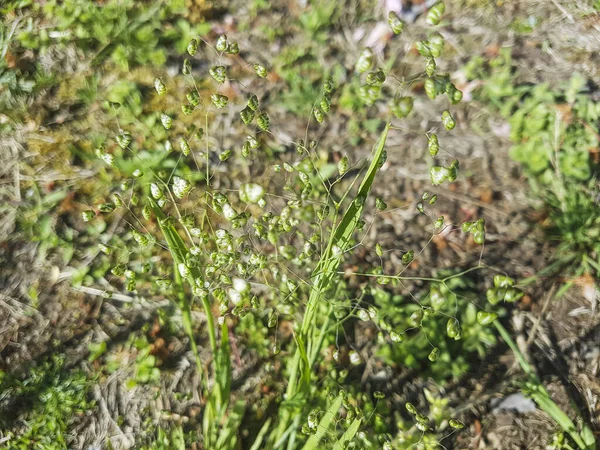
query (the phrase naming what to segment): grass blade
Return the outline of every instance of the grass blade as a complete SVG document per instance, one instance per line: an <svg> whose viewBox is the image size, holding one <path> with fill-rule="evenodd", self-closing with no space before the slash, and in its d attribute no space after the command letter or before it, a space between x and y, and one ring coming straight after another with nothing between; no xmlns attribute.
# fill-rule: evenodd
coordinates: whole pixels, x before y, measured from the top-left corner
<svg viewBox="0 0 600 450"><path fill-rule="evenodd" d="M345 252L349 249L351 239L358 223L361 219L364 206L380 165L390 127L389 122L385 127L371 154L371 162L363 178L355 198L331 233L327 247L323 254L312 275L313 285L301 326L299 344L290 365L289 378L284 400L289 402L293 397L309 393L305 391L311 387L302 382L306 374L310 374L310 363L315 357L319 350L319 346L311 341L310 331L314 328L315 317L319 306L322 302L324 294L330 287ZM294 409L290 408L283 410L277 433L274 435L277 442L281 440L289 425Z"/></svg>
<svg viewBox="0 0 600 450"><path fill-rule="evenodd" d="M249 450L260 450L262 447L262 443L268 431L271 424L271 419L269 418L263 425L260 430L253 444L250 448Z"/></svg>
<svg viewBox="0 0 600 450"><path fill-rule="evenodd" d="M310 437L302 449L303 450L314 450L320 448L319 444L324 435L328 431L332 421L335 417L338 412L340 407L342 403L342 395L338 395L321 419L317 427L317 430L315 434L310 436Z"/></svg>
<svg viewBox="0 0 600 450"><path fill-rule="evenodd" d="M581 435L577 430L576 426L563 410L553 401L534 371L516 345L505 328L496 320L494 324L499 332L503 339L511 349L524 372L528 375L529 380L525 384L525 388L521 390L528 396L532 398L540 408L550 416L564 431L570 435L573 440L581 450L596 450L596 442L593 433L586 424L584 425Z"/></svg>
<svg viewBox="0 0 600 450"><path fill-rule="evenodd" d="M220 351L215 356L215 389L213 392L216 402L216 410L219 418L223 416L227 407L229 401L232 377L231 376L231 352L229 342L229 332L225 321L222 326L221 341Z"/></svg>
<svg viewBox="0 0 600 450"><path fill-rule="evenodd" d="M358 431L361 423L361 419L355 419L335 445L332 450L345 450Z"/></svg>
<svg viewBox="0 0 600 450"><path fill-rule="evenodd" d="M245 410L245 402L240 400L235 403L226 421L221 430L215 447L219 450L233 450L237 448L238 436L238 432L244 416Z"/></svg>

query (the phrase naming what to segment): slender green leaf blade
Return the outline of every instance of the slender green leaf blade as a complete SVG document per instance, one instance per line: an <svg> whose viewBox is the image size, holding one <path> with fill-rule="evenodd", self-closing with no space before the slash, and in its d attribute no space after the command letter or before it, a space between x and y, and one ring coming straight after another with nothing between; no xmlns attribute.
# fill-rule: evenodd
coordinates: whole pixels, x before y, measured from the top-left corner
<svg viewBox="0 0 600 450"><path fill-rule="evenodd" d="M271 419L269 418L263 425L260 430L253 444L250 448L250 450L260 450L263 442L264 438L269 430L269 428L271 424Z"/></svg>
<svg viewBox="0 0 600 450"><path fill-rule="evenodd" d="M342 403L342 395L338 395L321 419L317 427L317 430L315 434L310 436L310 437L302 449L303 450L314 450L321 447L318 445L325 434L329 429L331 423L337 414Z"/></svg>
<svg viewBox="0 0 600 450"><path fill-rule="evenodd" d="M361 419L355 419L342 436L336 443L332 450L346 450L347 446L357 433L359 428L361 424Z"/></svg>

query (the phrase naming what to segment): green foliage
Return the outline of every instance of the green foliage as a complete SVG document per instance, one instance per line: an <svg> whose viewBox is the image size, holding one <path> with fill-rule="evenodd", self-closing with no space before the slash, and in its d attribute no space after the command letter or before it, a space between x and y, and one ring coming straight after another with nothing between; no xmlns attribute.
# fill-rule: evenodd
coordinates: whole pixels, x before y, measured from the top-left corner
<svg viewBox="0 0 600 450"><path fill-rule="evenodd" d="M581 74L575 73L566 85L558 89L547 84L527 85L514 85L514 69L509 49L502 49L499 56L486 65L481 58L474 58L465 68L467 76L472 79L482 79L484 83L476 98L487 101L496 106L501 114L508 119L511 129L510 137L514 144L511 150L511 157L523 164L525 168L532 176L532 180L547 186L558 176L566 181L588 181L592 174L593 166L590 160L590 151L598 147L599 143L598 138L591 125L600 118L600 102L596 102L590 98L586 81Z"/></svg>
<svg viewBox="0 0 600 450"><path fill-rule="evenodd" d="M481 325L477 319L478 308L473 304L476 299L473 284L465 277L449 275L448 280L438 283L432 283L428 293L420 297L417 305L411 298L395 295L381 288L376 289L373 294L375 304L379 306L379 317L396 333L390 345L381 346L378 355L388 362L401 366L416 369L419 373L431 375L438 382L458 379L468 371L474 358L483 358L496 343L495 333L487 326ZM437 358L433 364L426 359L433 349L437 349Z"/></svg>
<svg viewBox="0 0 600 450"><path fill-rule="evenodd" d="M159 67L165 63L168 49L174 47L182 51L191 37L208 30L207 24L190 25L185 19L186 9L183 0L155 2L151 4L132 0L111 0L100 3L87 0L49 1L43 3L11 0L1 6L0 37L0 108L19 123L27 116L27 103L44 89L57 85L66 86L65 90L72 91L69 95L76 93L85 104L89 105L97 93L98 77L90 76L82 88L73 90L71 83L77 80L58 80L48 67L40 62L44 57L54 59L54 54L67 54L72 50L86 59L86 65L99 66L103 64L110 66L116 73L127 72L142 63ZM14 124L1 122L0 129L12 126ZM7 53L16 62L8 65ZM75 69L79 72L87 69L82 64Z"/></svg>
<svg viewBox="0 0 600 450"><path fill-rule="evenodd" d="M312 2L307 11L299 16L298 30L293 43L282 48L281 52L274 56L273 65L277 73L285 82L285 88L274 92L282 106L287 110L298 116L306 117L314 106L306 99L316 99L320 93L322 84L327 74L323 73L322 61L325 56L333 60L329 55L324 55L332 25L338 22L341 11L334 2ZM333 63L329 73L336 79L345 78L346 74L343 66L339 63Z"/></svg>
<svg viewBox="0 0 600 450"><path fill-rule="evenodd" d="M160 370L156 367L157 363L157 357L151 354L152 347L149 344L147 339L143 336L133 340L133 344L138 352L135 361L135 368L134 377L128 380L127 387L132 388L139 384L144 384L158 381L160 377Z"/></svg>
<svg viewBox="0 0 600 450"><path fill-rule="evenodd" d="M191 29L185 21L177 21L174 26L175 30L171 33L164 33L161 29L166 17L170 20L181 15L185 10L183 1L156 3L150 6L142 6L133 0L121 1L111 0L101 5L86 1L72 0L58 2L53 0L45 3L43 8L35 3L32 7L34 11L41 13L42 17L51 23L51 27L39 34L35 31L38 25L34 20L21 30L17 37L23 47L31 49L43 49L56 42L61 43L75 42L82 51L94 53L93 61L97 63L105 59L110 59L123 70L128 70L131 64L140 64L149 63L161 66L165 61L166 55L164 45L165 39L175 43L179 48L201 29Z"/></svg>
<svg viewBox="0 0 600 450"><path fill-rule="evenodd" d="M88 390L90 382L82 371L65 371L63 358L55 357L31 369L25 377L16 377L0 371L0 425L4 432L7 448L18 450L61 450L67 447L69 442L68 429L74 418L92 408L93 404L88 399Z"/></svg>
<svg viewBox="0 0 600 450"><path fill-rule="evenodd" d="M544 84L535 86L509 120L511 127L511 138L516 144L511 151L511 156L523 164L545 184L550 183L558 174L567 180L571 179L585 181L589 179L591 174L590 159L590 150L598 146L598 137L589 128L589 124L597 121L600 116L600 103L595 103L586 95L584 81L580 75L574 75L568 90L555 94ZM560 103L563 97L568 103Z"/></svg>
<svg viewBox="0 0 600 450"><path fill-rule="evenodd" d="M464 68L469 78L483 80L483 86L478 92L475 98L490 102L509 122L511 129L510 137L513 143L510 153L511 157L522 164L533 190L544 203L543 207L549 219L544 225L550 239L560 242L551 271L566 267L569 274L600 273L600 254L598 244L600 213L598 209L598 189L597 185L598 167L592 156L600 147L600 139L594 127L600 118L600 102L596 101L589 95L590 85L580 73L574 73L569 81L561 86L552 86L548 84L528 85L514 85L515 70L509 49L502 49L499 56L487 64L480 58L476 57Z"/></svg>
<svg viewBox="0 0 600 450"><path fill-rule="evenodd" d="M598 209L597 164L592 161L591 154L597 150L600 140L592 124L600 119L600 103L590 98L588 83L581 74L574 73L566 85L556 87L549 84L517 85L513 82L517 73L512 63L510 49L502 49L499 56L486 65L481 57L473 58L465 69L468 78L484 80L483 86L477 93L476 98L489 102L508 120L511 128L510 137L513 143L510 153L511 157L521 163L533 189L543 201L548 220L543 224L548 236L558 243L553 263L541 271L540 275L552 274L587 275L594 272L600 275L600 249L598 245L600 233L600 214ZM562 429L551 444L553 448L573 448L567 441L566 434L579 449L596 449L595 437L587 425L577 427L552 399L504 327L496 319L496 313L478 312L478 323L494 323L503 339L512 349L527 378L522 384L522 391L536 402ZM502 302L514 302L523 296L513 279L496 274L493 287L487 289L487 300L493 305ZM532 16L526 21L516 20L512 27L522 32L531 32L538 21ZM570 282L558 292L563 292Z"/></svg>
<svg viewBox="0 0 600 450"><path fill-rule="evenodd" d="M299 116L305 116L311 111L312 105L305 100L308 98L316 98L320 92L320 85L323 79L323 74L321 66L315 56L315 52L312 47L308 46L311 41L303 41L308 44L302 44L286 47L275 59L274 64L282 78L284 79L288 88L278 93L282 105L289 111Z"/></svg>
<svg viewBox="0 0 600 450"><path fill-rule="evenodd" d="M307 34L311 40L315 40L319 43L325 43L328 38L328 32L331 25L339 20L340 13L340 9L336 7L336 3L322 2L313 2L313 4L309 11L299 17L301 27Z"/></svg>
<svg viewBox="0 0 600 450"><path fill-rule="evenodd" d="M36 85L36 75L23 72L10 67L8 61L7 55L15 34L15 28L8 22L0 21L0 103L3 113L16 109L22 110L28 95L32 93ZM0 132L10 128L3 120L0 124Z"/></svg>
<svg viewBox="0 0 600 450"><path fill-rule="evenodd" d="M600 195L600 189L596 180L592 180L587 183L576 184L570 183L565 184L557 183L552 190L548 191L543 197L548 215L548 224L545 230L549 239L558 243L556 257L557 263L563 267L570 267L569 271L575 275L596 274L596 277L600 276L600 215L598 199Z"/></svg>
<svg viewBox="0 0 600 450"><path fill-rule="evenodd" d="M168 430L161 428L163 427L158 427L156 431L156 435L152 441L152 442L146 445L140 445L140 450L186 450L186 441L184 432L181 426L175 426Z"/></svg>

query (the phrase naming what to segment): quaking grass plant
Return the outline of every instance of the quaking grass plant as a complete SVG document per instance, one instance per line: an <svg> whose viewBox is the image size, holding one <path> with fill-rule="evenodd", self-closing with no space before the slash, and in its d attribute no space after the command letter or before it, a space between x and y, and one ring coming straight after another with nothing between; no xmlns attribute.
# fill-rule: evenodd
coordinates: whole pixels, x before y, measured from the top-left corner
<svg viewBox="0 0 600 450"><path fill-rule="evenodd" d="M181 71L188 86L183 104L168 79L155 79L156 93L165 109L151 131L163 141L164 149L144 149L144 139L131 130L120 129L113 144L107 142L96 153L114 172L114 180L121 178L121 191L114 189L111 201L99 204L97 210L105 214L120 210L130 226L126 236L113 236L99 246L111 263L113 291L123 282L127 290L165 296L177 303L202 382L200 393L204 403L202 415L202 444L204 449L291 449L393 447L394 437L385 433L371 438L368 432L373 413L367 414L338 382L330 383L325 396L317 386L315 368L322 363L324 348L343 322L366 314L376 315L361 302L365 293L353 299L339 293L343 288L341 265L362 242L357 236L368 229L364 214L367 209L375 216L388 207L382 199L373 200L370 192L387 157L386 144L388 134L402 130L396 123L410 115L414 100L409 91L413 83L424 81L426 94L432 99L444 93L452 105L463 97L446 74L437 74L435 59L441 56L444 40L436 30L445 6L439 2L426 17L433 30L415 46L424 59L424 71L407 80L395 77L395 67L382 69L368 47L360 55L353 72L362 82L357 94L364 109L385 101L389 114L368 159L352 164L346 155L339 161L336 173L324 169L317 142L310 139L318 125L324 123L335 104L339 87L331 76L324 77L319 98L312 99L312 112L303 138L292 142L270 122L266 93L258 97L260 83L269 83L267 66L257 62L247 62L237 43L222 34L213 46L202 38L191 39ZM232 394L231 336L249 314L274 329L272 351L285 366L285 391L275 406L275 414L263 419L260 430L242 443L239 431L250 406ZM433 164L430 170L432 185L455 181L459 165L455 160L445 164ZM203 311L211 358L204 361L197 345L205 337L197 335L191 312L199 306ZM447 159L434 130L423 132L435 162ZM420 309L412 315L415 329L423 328L437 308L419 303ZM396 346L408 330L395 330L383 320L377 321L385 339ZM485 223L481 220L462 225L478 244L485 242ZM197 78L195 58L217 61L208 71L211 83ZM283 318L295 324L291 341L281 343L276 329ZM423 433L431 429L429 419L407 403L417 428ZM369 279L382 285L403 280L402 274L373 273ZM442 110L437 128L451 130L457 125L449 109ZM461 339L460 321L449 314L448 337ZM402 33L405 24L392 12L388 21L396 36ZM480 311L477 319L486 324L494 320L496 314ZM83 221L95 221L96 209L84 210ZM440 350L432 344L428 359L434 363ZM413 261L415 251L406 252L401 259L407 265ZM434 234L444 229L443 217L433 223ZM295 147L297 157L274 150ZM462 423L454 419L445 424L461 429ZM223 142L236 142L234 149L222 148ZM240 118L232 125L224 120L232 115ZM423 202L435 203L436 197L425 195ZM357 352L351 352L351 362L358 358ZM242 166L234 178L230 172ZM432 280L445 285L446 279ZM422 202L417 208L424 213Z"/></svg>

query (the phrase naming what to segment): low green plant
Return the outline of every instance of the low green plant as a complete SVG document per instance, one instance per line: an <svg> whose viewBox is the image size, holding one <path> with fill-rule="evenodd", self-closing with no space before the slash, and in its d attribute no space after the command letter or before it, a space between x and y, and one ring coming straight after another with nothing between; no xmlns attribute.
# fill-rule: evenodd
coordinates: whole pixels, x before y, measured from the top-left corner
<svg viewBox="0 0 600 450"><path fill-rule="evenodd" d="M428 291L418 298L417 304L412 297L391 294L382 289L374 290L374 302L379 308L381 317L387 320L397 335L396 339L402 339L402 346L382 346L378 352L384 360L395 363L400 366L417 370L419 374L429 375L440 384L450 379L458 379L468 372L473 358L484 358L496 343L495 333L488 326L479 322L476 289L466 276L439 273L440 283L431 283ZM428 359L434 347L437 349L437 364L431 364ZM436 313L420 317L423 305Z"/></svg>
<svg viewBox="0 0 600 450"><path fill-rule="evenodd" d="M557 244L555 263L549 268L554 270L558 267L566 268L567 273L571 276L583 276L590 275L594 278L600 277L600 218L598 198L600 194L600 189L596 180L593 179L586 183L558 183L542 197L548 214L548 223L544 225L546 233L550 240ZM569 286L573 283L569 279L564 286Z"/></svg>
<svg viewBox="0 0 600 450"><path fill-rule="evenodd" d="M186 10L184 1L165 2L161 1L151 5L141 5L133 0L121 1L109 1L99 5L89 1L69 0L64 2L50 1L43 5L27 2L10 2L6 10L17 9L21 11L29 8L44 20L49 22L50 26L37 33L38 20L31 20L20 29L17 38L23 47L42 51L49 46L58 43L68 44L74 41L81 50L93 53L92 64L98 64L108 58L123 70L128 70L131 64L147 64L162 65L166 59L165 41L176 45L180 51L184 49L188 40L201 30L206 30L206 26L189 27L181 18ZM172 22L173 31L160 31L163 24L168 21ZM179 23L174 18L180 19Z"/></svg>
<svg viewBox="0 0 600 450"><path fill-rule="evenodd" d="M550 266L545 270L543 274L555 273L565 269L567 277L600 274L600 253L597 245L600 219L597 206L598 200L598 164L594 157L600 145L600 139L593 126L600 118L600 102L594 100L589 94L593 87L581 74L576 73L564 84L553 87L546 83L534 85L514 83L516 69L512 61L510 49L501 49L499 56L486 64L481 57L473 58L465 69L468 78L482 80L482 87L475 92L474 98L491 104L508 122L511 128L510 135L513 144L509 156L522 164L533 192L542 202L542 210L549 219L542 224L550 239L558 242L557 251Z"/></svg>
<svg viewBox="0 0 600 450"><path fill-rule="evenodd" d="M592 124L600 118L600 102L593 101L589 94L589 85L581 74L575 73L566 84L556 87L543 83L534 85L514 83L515 69L509 48L503 48L498 57L488 63L482 58L475 57L465 66L465 72L468 78L482 81L482 87L475 92L475 99L488 102L498 110L503 117L507 118L511 128L510 137L513 143L510 153L511 157L522 164L528 173L532 175L530 179L534 188L551 185L558 177L568 181L588 181L592 175L594 167L590 157L592 151L598 147L599 141Z"/></svg>
<svg viewBox="0 0 600 450"><path fill-rule="evenodd" d="M11 129L16 125L41 114L32 114L28 106L40 96L48 95L47 90L57 86L59 101L61 93L69 97L79 96L79 101L89 107L97 93L99 80L97 74L89 75L89 66L108 68L116 74L122 75L141 65L162 66L166 61L168 50L174 47L183 52L191 36L208 31L209 24L203 23L192 25L186 20L187 9L183 0L155 2L151 5L134 0L111 0L100 3L87 0L50 1L42 3L25 0L10 0L0 5L0 109L12 120L0 122L0 129ZM66 65L71 65L68 79L57 75L55 54L67 59ZM78 60L69 59L75 53Z"/></svg>
<svg viewBox="0 0 600 450"><path fill-rule="evenodd" d="M83 372L74 370L64 371L64 358L57 356L29 370L25 376L16 376L0 371L0 425L3 431L3 447L18 450L61 450L68 447L69 441L68 430L76 416L94 408L88 397L90 382Z"/></svg>
<svg viewBox="0 0 600 450"><path fill-rule="evenodd" d="M145 384L143 383L157 382L160 378L160 371L157 365L157 357L151 354L152 349L146 338L139 338L134 341L134 344L138 352L135 362L135 370L134 377L128 381L128 387L133 387L140 383Z"/></svg>

